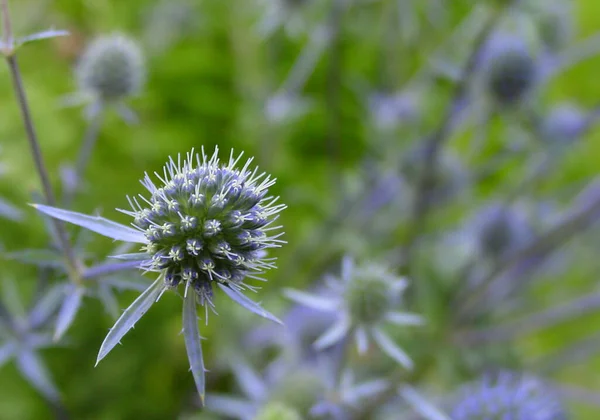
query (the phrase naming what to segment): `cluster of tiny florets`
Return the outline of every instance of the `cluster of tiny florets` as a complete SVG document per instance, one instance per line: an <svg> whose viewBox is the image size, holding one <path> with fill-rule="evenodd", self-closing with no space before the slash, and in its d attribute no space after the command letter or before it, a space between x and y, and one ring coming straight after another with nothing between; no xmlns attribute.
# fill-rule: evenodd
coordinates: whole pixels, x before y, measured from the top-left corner
<svg viewBox="0 0 600 420"><path fill-rule="evenodd" d="M147 265L148 270L164 272L166 287L175 288L182 282L193 287L200 297L200 304L211 303L213 282L219 282L234 287L249 287L242 282L247 277L263 280L257 275L274 266L272 259L265 258L265 249L279 246L283 241L277 239L281 234L270 236L271 232L278 230L281 226L272 226L278 214L286 205L276 204L278 197L267 197L268 188L276 182L267 175L248 170L251 159L240 169L233 168L242 156L234 160L232 152L228 165L220 165L216 151L210 159L204 154L195 156L192 151L184 162L171 160L164 168L162 175L156 174L162 185L157 187L147 173L142 183L150 193L150 197L141 196L129 199L134 212L124 211L134 217L133 226L142 231L148 241L144 249L151 257Z"/></svg>
<svg viewBox="0 0 600 420"><path fill-rule="evenodd" d="M462 389L460 401L456 404L451 412L451 420L563 420L567 418L563 408L555 393L536 378L504 372L496 377L488 377Z"/></svg>
<svg viewBox="0 0 600 420"><path fill-rule="evenodd" d="M90 92L102 99L107 101L120 99L138 93L144 83L144 61L142 53L136 42L127 37L120 35L111 35L98 38L92 42L81 57L77 70L77 76L81 91Z"/></svg>

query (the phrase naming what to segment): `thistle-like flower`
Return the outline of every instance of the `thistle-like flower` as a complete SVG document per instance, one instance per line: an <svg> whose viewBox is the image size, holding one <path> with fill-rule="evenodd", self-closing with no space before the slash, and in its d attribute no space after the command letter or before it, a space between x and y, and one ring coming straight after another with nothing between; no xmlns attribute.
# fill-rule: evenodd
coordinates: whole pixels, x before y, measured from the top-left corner
<svg viewBox="0 0 600 420"><path fill-rule="evenodd" d="M93 94L97 99L107 102L119 100L138 93L144 82L145 75L143 54L135 41L123 35L114 34L98 38L92 42L85 51L79 62L76 72L78 81L81 91Z"/></svg>
<svg viewBox="0 0 600 420"><path fill-rule="evenodd" d="M465 386L459 393L459 400L450 412L452 420L493 420L497 419L532 420L565 420L567 416L557 395L537 378L525 375L508 372L503 372L493 376L487 376L476 382Z"/></svg>
<svg viewBox="0 0 600 420"><path fill-rule="evenodd" d="M515 104L522 100L531 90L535 84L538 70L535 59L525 42L516 37L498 35L492 39L487 47L483 58L485 69L485 83L492 98L500 105L506 106Z"/></svg>
<svg viewBox="0 0 600 420"><path fill-rule="evenodd" d="M405 279L394 275L385 265L370 263L356 266L351 258L347 257L343 260L340 278L326 277L327 286L332 293L328 296L317 296L291 289L286 290L286 296L297 302L318 310L334 312L337 316L336 322L315 341L314 346L319 349L326 348L350 336L354 337L359 353L363 354L368 350L371 337L383 352L408 369L412 368L412 362L408 355L398 346L393 341L381 327L383 323L389 322L398 325L423 325L422 317L414 314L394 310L400 303L400 297L407 284Z"/></svg>
<svg viewBox="0 0 600 420"><path fill-rule="evenodd" d="M267 196L268 190L276 181L264 173L258 174L257 169L249 170L252 158L240 169L235 168L243 154L234 159L233 151L226 165L219 164L217 148L212 156L194 154L193 149L184 161L169 159L161 175L155 174L160 183L156 184L147 173L141 183L148 190L149 196L128 197L133 210L119 210L133 218L132 228L104 219L37 204L37 209L48 215L83 227L114 239L143 244L140 253L118 255L118 259L139 261L139 266L147 271L159 273L158 279L123 313L103 342L97 360L104 358L127 332L165 291L184 284L183 330L192 370L201 399L204 394L204 371L196 313L197 303L205 307L206 318L210 307L214 312L213 287L217 286L227 295L245 308L268 319L279 322L277 318L241 293L243 289L257 290L244 282L246 278L261 280L260 274L274 266L274 259L266 258L266 249L280 246L284 241L278 239L281 234L271 234L282 227L272 225L286 205L276 204L278 197Z"/></svg>

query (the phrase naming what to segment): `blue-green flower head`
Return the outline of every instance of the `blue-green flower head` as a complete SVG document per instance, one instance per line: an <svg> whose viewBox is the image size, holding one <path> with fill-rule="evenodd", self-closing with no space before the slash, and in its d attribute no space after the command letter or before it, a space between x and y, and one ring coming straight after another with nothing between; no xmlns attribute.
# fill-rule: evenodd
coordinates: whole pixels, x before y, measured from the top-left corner
<svg viewBox="0 0 600 420"><path fill-rule="evenodd" d="M143 232L148 242L144 248L150 257L144 268L165 273L165 285L173 289L181 283L192 286L200 298L200 304L211 303L213 284L218 283L241 288L246 277L260 279L259 275L273 266L273 260L264 257L266 249L280 246L282 242L276 232L282 227L272 225L285 205L276 203L279 197L268 196L268 189L276 182L267 175L250 169L251 158L239 170L235 167L243 155L234 158L233 151L227 164L220 164L217 149L212 156L189 153L184 161L171 159L164 167L162 174L156 174L156 184L147 173L142 183L150 194L128 199L134 211L123 211L133 217L133 226Z"/></svg>
<svg viewBox="0 0 600 420"><path fill-rule="evenodd" d="M530 376L517 374L509 372L503 372L493 377L489 376L464 387L460 393L460 400L451 411L451 420L567 420L567 415L555 393L536 378Z"/></svg>
<svg viewBox="0 0 600 420"><path fill-rule="evenodd" d="M485 76L487 89L493 99L500 105L512 105L521 101L534 87L538 72L535 58L526 42L515 36L503 35L498 35L489 42L483 57L486 72Z"/></svg>
<svg viewBox="0 0 600 420"><path fill-rule="evenodd" d="M145 70L143 54L135 41L123 35L113 34L96 39L88 46L80 60L76 72L78 81L81 91L90 93L104 101L112 101L121 99L138 93L143 85L145 77Z"/></svg>
<svg viewBox="0 0 600 420"><path fill-rule="evenodd" d="M326 278L327 289L322 295L318 296L295 290L287 289L285 295L299 303L318 310L335 313L338 319L313 344L318 349L327 348L349 337L355 340L358 351L362 354L366 353L372 341L386 354L408 369L412 368L412 362L407 354L395 344L383 327L389 323L398 326L413 326L423 324L423 319L415 314L396 310L401 306L401 296L408 283L405 279L395 275L389 267L384 264L369 262L357 264L347 256L343 261L340 277L330 276Z"/></svg>

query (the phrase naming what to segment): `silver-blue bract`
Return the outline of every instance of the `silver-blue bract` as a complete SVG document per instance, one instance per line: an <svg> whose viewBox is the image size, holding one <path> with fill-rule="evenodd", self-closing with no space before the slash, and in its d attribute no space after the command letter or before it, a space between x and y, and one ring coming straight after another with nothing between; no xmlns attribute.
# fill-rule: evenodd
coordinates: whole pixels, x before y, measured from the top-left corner
<svg viewBox="0 0 600 420"><path fill-rule="evenodd" d="M234 168L242 156L234 157L232 151L228 164L220 165L216 150L212 157L188 154L185 161L171 159L165 166L161 175L156 175L161 184L157 186L147 173L142 183L149 193L148 197L141 196L129 198L133 211L121 210L134 218L133 226L144 234L148 242L143 248L152 258L143 265L150 271L165 271L165 286L176 287L182 282L195 290L202 304L212 305L212 285L219 284L236 289L245 288L244 279L248 277L260 280L259 274L274 266L273 259L265 258L265 249L279 246L283 241L277 239L282 233L271 235L282 227L272 225L285 205L276 203L279 198L267 196L268 189L276 182L264 173L258 175L257 170L249 171L252 158L240 169Z"/></svg>
<svg viewBox="0 0 600 420"><path fill-rule="evenodd" d="M485 377L478 381L463 388L459 395L461 399L454 407L451 412L451 420L566 420L567 416L556 394L539 380L535 377L509 372L503 372L494 376Z"/></svg>
<svg viewBox="0 0 600 420"><path fill-rule="evenodd" d="M142 195L128 198L133 210L120 210L134 218L131 228L98 216L92 216L43 205L34 205L38 210L52 217L78 225L113 239L142 244L142 252L114 256L125 261L139 261L139 266L147 271L158 272L160 276L124 312L107 335L99 351L97 362L105 357L166 290L185 284L183 312L183 331L189 360L199 394L203 401L205 386L200 334L198 328L196 308L198 303L205 307L206 315L209 307L213 307L213 286L217 285L227 296L246 309L265 318L281 323L277 318L242 293L243 289L256 290L243 282L247 278L263 280L259 275L274 266L274 258L266 258L266 249L280 246L284 241L278 239L283 233L276 233L282 227L272 225L286 205L276 204L278 197L267 196L268 190L276 181L264 173L249 169L252 159L248 160L241 169L234 168L243 155L234 158L233 150L227 164L220 165L217 148L210 158L202 151L201 155L190 152L184 162L179 155L177 161L170 159L160 174L156 174L159 186L146 174L142 182L150 194L148 198Z"/></svg>
<svg viewBox="0 0 600 420"><path fill-rule="evenodd" d="M145 75L144 59L141 51L136 42L126 36L115 34L98 38L91 43L84 53L79 62L76 72L81 91L90 93L104 101L112 101L121 99L138 93L144 83Z"/></svg>

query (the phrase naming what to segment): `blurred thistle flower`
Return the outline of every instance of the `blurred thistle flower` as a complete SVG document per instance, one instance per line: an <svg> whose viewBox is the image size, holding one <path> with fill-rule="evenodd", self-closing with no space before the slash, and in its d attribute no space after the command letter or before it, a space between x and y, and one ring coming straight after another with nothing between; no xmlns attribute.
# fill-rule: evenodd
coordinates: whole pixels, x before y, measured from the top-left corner
<svg viewBox="0 0 600 420"><path fill-rule="evenodd" d="M509 252L519 248L532 238L533 233L529 223L524 214L516 209L515 207L499 203L492 203L481 210L475 217L472 228L474 230L477 244L482 256L495 260L504 256Z"/></svg>
<svg viewBox="0 0 600 420"><path fill-rule="evenodd" d="M99 37L91 42L80 58L75 71L79 88L78 92L64 96L61 102L66 106L71 106L83 104L89 104L86 110L87 117L95 117L102 109L106 105L114 106L123 119L129 122L136 121L135 113L123 104L124 100L139 93L145 81L146 75L144 59L141 49L133 39L121 34L112 34Z"/></svg>
<svg viewBox="0 0 600 420"><path fill-rule="evenodd" d="M498 105L505 106L513 105L523 100L535 86L538 73L535 57L526 42L517 36L499 33L492 37L484 49L481 59L483 68L486 89Z"/></svg>
<svg viewBox="0 0 600 420"><path fill-rule="evenodd" d="M566 420L567 416L557 395L539 379L531 376L509 372L502 372L495 375L488 375L473 383L465 386L458 393L459 400L450 411L451 420L489 420L493 419L530 420Z"/></svg>
<svg viewBox="0 0 600 420"><path fill-rule="evenodd" d="M360 355L366 353L369 347L369 342L372 338L383 352L408 369L412 368L412 361L402 349L398 347L381 327L388 322L399 326L422 325L423 321L420 316L410 313L395 311L400 302L401 295L408 282L403 278L395 276L385 265L368 263L356 266L351 258L345 257L342 263L342 269L340 278L330 276L326 278L326 285L332 292L330 296L317 296L297 290L287 289L285 293L287 297L299 303L318 310L337 313L337 321L314 342L316 349L325 349L350 336L354 337Z"/></svg>
<svg viewBox="0 0 600 420"><path fill-rule="evenodd" d="M284 241L278 239L283 233L271 235L282 227L272 225L286 205L276 204L278 197L267 196L268 190L276 181L264 173L259 174L257 169L249 170L252 159L248 160L240 170L235 167L243 155L234 158L232 150L228 164L220 164L217 147L212 156L194 154L193 149L182 163L180 154L176 161L171 158L164 167L162 175L154 173L162 185L157 186L147 173L141 182L150 194L149 198L142 195L128 199L133 210L118 210L133 217L133 228L99 217L95 217L43 205L34 205L38 210L52 217L75 224L116 240L143 244L140 253L117 255L118 259L138 262L141 269L159 273L157 280L142 293L117 321L105 339L100 349L97 362L104 358L162 294L167 289L176 289L181 284L185 285L183 319L183 331L191 367L200 396L204 396L204 369L197 320L197 304L204 306L206 321L209 307L214 311L213 286L217 286L230 298L245 308L263 317L281 323L278 319L242 293L244 289L257 290L244 282L246 277L263 281L259 275L274 267L274 259L266 257L266 249L280 246Z"/></svg>
<svg viewBox="0 0 600 420"><path fill-rule="evenodd" d="M125 36L118 34L114 34L98 38L89 45L81 58L76 70L78 82L81 90L85 92L91 92L100 100L108 102L122 99L137 94L140 90L144 81L144 61L142 53L136 42Z"/></svg>

